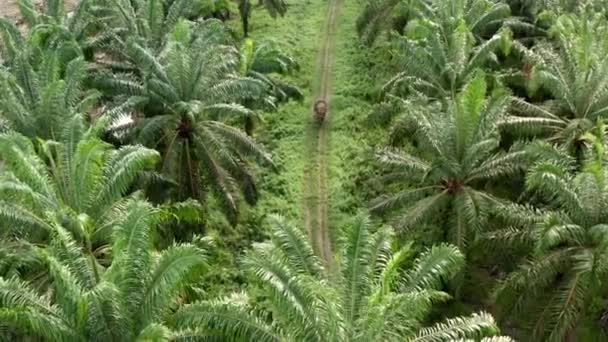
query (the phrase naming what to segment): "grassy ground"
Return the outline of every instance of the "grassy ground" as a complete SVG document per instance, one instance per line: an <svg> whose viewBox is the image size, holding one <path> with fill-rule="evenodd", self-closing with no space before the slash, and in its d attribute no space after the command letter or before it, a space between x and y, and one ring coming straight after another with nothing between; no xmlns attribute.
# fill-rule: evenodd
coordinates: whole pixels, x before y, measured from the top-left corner
<svg viewBox="0 0 608 342"><path fill-rule="evenodd" d="M251 242L262 240L267 227L265 218L269 214L280 214L304 228L303 208L306 201L314 201L316 198L306 198L305 194L317 195L304 187L304 171L308 165L313 167L310 156L315 147L310 143L311 113L316 73L315 66L323 38L324 22L328 7L328 0L291 0L287 15L283 18L272 19L264 10L256 9L251 20L251 38L256 41L274 40L285 51L297 59L300 65L300 71L287 78L304 90L305 98L301 103L293 101L280 107L277 112L264 113L264 122L256 132L256 138L272 153L277 169L276 173L264 168L258 175L261 198L257 206L249 210L243 219L243 223L234 229L226 227L219 229L218 233L225 247L221 249L214 264L225 266L214 268L215 274L209 276L208 282L217 288L209 292L225 292L240 286L244 282L243 275L236 265L236 258ZM327 180L329 229L333 240L339 228L348 223L354 214L367 206L367 199L372 188L365 182L374 171L367 158L371 143L379 143L378 134L365 123L370 106L366 99L374 92L376 81L370 65L370 50L362 46L357 38L354 27L359 8L358 1L345 0L342 5L338 18L333 60L331 88L331 110L326 129L331 130L331 135L328 141ZM240 32L240 23L237 16L230 24L235 31Z"/></svg>
<svg viewBox="0 0 608 342"><path fill-rule="evenodd" d="M291 78L306 92L306 99L301 103L293 102L281 107L278 112L265 114L266 122L258 137L271 151L279 168L279 174L264 173L261 178L262 200L255 210L257 214L279 213L302 223L302 202L306 200L302 177L307 161L306 154L310 152L306 135L311 119L310 108L312 88L315 84L315 63L322 38L323 23L328 4L327 0L292 1L285 18L272 19L263 11L257 11L252 19L252 39L257 40L274 39L287 51L294 55L301 64L301 71ZM375 133L366 128L366 119L370 106L367 101L377 82L368 64L368 50L358 41L354 27L360 4L355 1L343 1L337 24L331 87L331 115L327 129L331 130L331 137L328 142L328 167L329 227L334 234L354 213L367 206L361 186L356 180L366 178L372 170L367 170L364 162L369 150L369 140Z"/></svg>
<svg viewBox="0 0 608 342"><path fill-rule="evenodd" d="M322 39L323 21L329 3L325 0L293 1L286 17L273 20L262 11L257 11L252 21L252 39L274 39L297 58L302 67L300 73L292 79L306 91L306 99L301 103L291 103L280 108L277 113L267 113L265 126L258 136L270 149L280 170L278 174L262 174L262 200L256 210L259 214L277 212L289 217L298 222L303 222L302 205L304 191L302 179L309 147L306 143L306 131L311 119L310 113L311 93L314 83L316 54ZM365 173L363 162L369 148L368 139L370 132L363 130L370 105L364 100L375 81L370 69L366 69L365 64L367 49L360 45L354 28L360 5L355 1L343 1L338 19L334 55L331 87L332 97L331 111L327 129L331 130L331 137L328 142L328 156L329 228L334 234L356 212L368 204L354 192L361 187L353 182Z"/></svg>
<svg viewBox="0 0 608 342"><path fill-rule="evenodd" d="M315 65L318 48L320 44L327 4L325 0L312 0L308 1L291 1L286 17L274 19L270 18L265 11L256 10L251 21L251 38L256 41L273 40L279 43L283 50L294 56L300 65L300 72L288 78L305 92L305 99L301 102L292 102L281 106L277 112L264 114L265 121L257 137L270 151L278 168L278 173L266 172L260 175L260 188L262 192L262 198L255 211L262 216L271 213L279 213L297 222L302 222L303 184L303 174L306 160L305 156L307 151L306 138L307 128L310 121L310 107L312 86L315 75Z"/></svg>

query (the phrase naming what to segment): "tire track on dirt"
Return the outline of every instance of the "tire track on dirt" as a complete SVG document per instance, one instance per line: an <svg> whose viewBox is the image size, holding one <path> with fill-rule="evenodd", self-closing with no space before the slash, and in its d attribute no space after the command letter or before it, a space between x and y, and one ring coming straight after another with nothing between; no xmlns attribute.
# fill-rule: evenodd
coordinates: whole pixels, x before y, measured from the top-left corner
<svg viewBox="0 0 608 342"><path fill-rule="evenodd" d="M333 261L328 223L328 162L331 104L331 82L334 40L336 29L336 19L339 9L342 0L329 0L328 9L323 36L323 40L316 67L318 79L313 91L312 103L320 99L326 101L328 110L324 122L319 123L315 121L314 105L311 103L311 123L307 140L309 148L309 165L304 172L304 190L305 208L304 217L305 225L316 251L322 258L330 269Z"/></svg>

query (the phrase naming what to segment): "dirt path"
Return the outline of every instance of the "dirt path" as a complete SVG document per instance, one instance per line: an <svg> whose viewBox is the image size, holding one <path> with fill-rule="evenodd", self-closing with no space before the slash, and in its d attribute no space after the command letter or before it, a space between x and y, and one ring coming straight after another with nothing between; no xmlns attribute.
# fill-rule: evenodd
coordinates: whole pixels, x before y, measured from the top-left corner
<svg viewBox="0 0 608 342"><path fill-rule="evenodd" d="M20 17L20 11L18 5L18 0L0 0L0 17L7 17L11 18L15 20ZM74 7L76 3L76 0L64 0L66 11L68 11ZM35 6L40 7L42 6L43 0L34 0L33 2Z"/></svg>
<svg viewBox="0 0 608 342"><path fill-rule="evenodd" d="M328 223L328 160L331 108L331 76L335 31L336 33L336 19L339 9L342 0L329 0L328 14L326 18L322 44L319 54L316 69L317 80L312 92L311 111L311 122L307 139L309 150L309 164L304 173L304 186L305 198L304 219L306 228L310 235L316 251L323 259L327 266L331 268L333 261ZM314 118L313 103L320 98L328 103L328 111L322 124L315 123Z"/></svg>
<svg viewBox="0 0 608 342"><path fill-rule="evenodd" d="M15 18L20 14L19 9L17 4L17 0L0 0L0 17L9 17L14 19Z"/></svg>

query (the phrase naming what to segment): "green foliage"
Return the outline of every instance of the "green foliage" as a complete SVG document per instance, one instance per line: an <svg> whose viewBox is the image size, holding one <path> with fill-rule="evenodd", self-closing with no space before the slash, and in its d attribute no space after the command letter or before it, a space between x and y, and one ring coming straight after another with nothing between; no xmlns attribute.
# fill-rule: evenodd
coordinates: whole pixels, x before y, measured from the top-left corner
<svg viewBox="0 0 608 342"><path fill-rule="evenodd" d="M109 32L113 32L109 52L118 57L123 57L130 39L134 39L140 44L154 51L160 51L165 45L167 41L167 36L184 17L188 16L192 9L194 1L184 0L98 0L98 5L106 16L103 26Z"/></svg>
<svg viewBox="0 0 608 342"><path fill-rule="evenodd" d="M132 186L142 172L152 169L159 156L157 152L140 146L126 146L116 149L100 140L96 135L100 128L95 126L85 130L82 117L74 116L69 122L65 122L60 141L40 141L37 147L24 136L13 132L0 135L0 151L4 165L0 174L0 216L2 220L3 236L9 232L13 235L24 238L29 238L31 242L39 242L50 234L56 224L61 224L63 228L71 232L76 240L92 242L97 246L107 242L117 218L114 209L122 203L132 190Z"/></svg>
<svg viewBox="0 0 608 342"><path fill-rule="evenodd" d="M486 99L487 87L484 73L477 73L444 112L436 106L422 106L408 101L401 107L408 111L396 125L395 134L412 134L419 143L418 153L411 153L393 148L383 149L377 152L377 159L386 169L385 182L396 186L387 188L389 192L376 199L371 206L372 211L384 211L398 209L397 227L411 228L420 223L436 222L445 227L445 238L464 250L469 243L477 238L493 208L506 201L494 196L479 184L484 181L515 174L523 167L525 153L514 148L510 151L501 151L497 122L506 112L508 101L504 91L497 91Z"/></svg>
<svg viewBox="0 0 608 342"><path fill-rule="evenodd" d="M328 0L111 0L49 1L18 0L19 18L0 18L0 341L144 341L192 340L251 341L512 341L498 335L498 324L484 311L497 312L504 329L519 341L607 341L606 252L606 139L608 28L606 0ZM288 221L314 222L314 213L298 213L303 201L316 200L317 193L329 195L321 209L327 212L329 231L333 254L322 263L307 236L317 228L307 223L304 231ZM310 95L322 85L330 88L331 111L323 125L311 125ZM373 226L359 208L375 197L370 209L384 222L394 222L398 235L387 226ZM318 191L306 177L324 168ZM332 67L331 80L319 80L320 67ZM317 50L327 38L331 48L327 60ZM338 5L334 23L327 11ZM242 26L245 39L235 32Z"/></svg>
<svg viewBox="0 0 608 342"><path fill-rule="evenodd" d="M25 51L35 56L53 51L59 56L61 61L67 62L66 57L74 58L97 47L104 41L102 33L97 37L99 27L95 21L91 20L91 16L97 13L95 7L90 5L94 0L82 0L69 7L64 0L53 0L45 1L40 11L35 7L33 0L17 0L21 15L21 20L29 29L24 35L18 26L9 18L0 18L0 36L2 41L0 45L0 56L7 64L12 64L22 56L30 58ZM68 14L68 7L73 10Z"/></svg>
<svg viewBox="0 0 608 342"><path fill-rule="evenodd" d="M526 24L510 16L510 8L504 1L472 0L438 1L428 0L367 0L366 5L357 20L357 31L367 44L372 45L382 31L396 29L398 33L407 35L429 29L420 27L431 22L435 24L434 29L443 37L447 37L452 33L458 31L461 25L468 27L471 33L477 40L492 36L498 28L505 24L515 29L530 29Z"/></svg>
<svg viewBox="0 0 608 342"><path fill-rule="evenodd" d="M276 18L278 16L284 16L287 11L287 3L283 0L258 0L258 6L262 6L268 13L272 18ZM243 34L246 38L249 34L249 20L251 16L253 10L253 6L250 0L237 0L238 4L238 10L241 18Z"/></svg>
<svg viewBox="0 0 608 342"><path fill-rule="evenodd" d="M137 122L133 131L138 142L163 150L162 172L177 182L174 197L181 200L189 198L204 200L208 193L213 193L226 216L233 223L237 221L240 191L247 203L254 204L257 200L257 193L250 161L271 164L270 157L253 139L231 124L256 114L241 104L249 100L256 100L265 96L265 84L256 78L238 76L239 53L231 46L225 44L221 29L216 21L207 21L187 32L177 35L158 56L135 41L129 41L128 53L139 69L140 78L129 74L101 74L95 82L109 93L128 95L128 101L142 100L149 117ZM191 37L182 42L179 37Z"/></svg>
<svg viewBox="0 0 608 342"><path fill-rule="evenodd" d="M594 150L584 164L583 169L578 172L563 160L545 156L532 167L526 179L526 187L529 192L537 194L547 201L550 210L543 214L542 219L532 226L521 227L532 231L526 236L530 244L529 257L519 269L508 277L499 289L499 296L504 312L527 321L531 338L538 340L561 341L568 335L575 336L577 324L585 315L599 315L603 308L595 306L595 298L605 291L602 279L606 277L606 222L606 175L605 154L603 145L604 125L598 126L599 136L589 136Z"/></svg>
<svg viewBox="0 0 608 342"><path fill-rule="evenodd" d="M27 52L22 53L12 61L10 69L0 68L0 119L4 125L0 124L2 130L11 129L19 132L31 138L58 139L66 122L71 120L75 116L82 116L89 112L96 104L100 95L96 90L92 89L85 90L84 81L87 75L87 64L83 59L63 60L58 51L53 51L41 56L30 62Z"/></svg>
<svg viewBox="0 0 608 342"><path fill-rule="evenodd" d="M606 117L608 105L608 89L606 82L608 75L608 40L606 19L600 15L590 13L582 15L565 14L558 19L551 31L554 36L553 41L538 44L528 57L531 70L526 73L528 92L532 96L540 90L548 92L552 97L539 103L526 101L520 98L513 98L513 115L505 119L501 124L505 129L521 134L540 134L552 142L563 144L575 155L580 152L582 138L593 126L597 120Z"/></svg>
<svg viewBox="0 0 608 342"><path fill-rule="evenodd" d="M251 39L245 39L240 50L241 55L240 62L240 72L243 76L247 76L259 80L267 85L271 92L272 97L277 101L285 101L291 98L302 100L304 95L300 89L296 86L271 77L270 74L280 74L285 75L299 70L299 66L295 59L281 51L275 44L268 42L256 45Z"/></svg>
<svg viewBox="0 0 608 342"><path fill-rule="evenodd" d="M16 278L0 278L0 315L3 327L9 327L23 333L23 337L38 337L52 341L122 341L145 340L168 340L175 335L164 323L174 306L174 301L189 281L189 274L201 267L205 260L204 251L190 244L175 245L157 253L151 250L152 232L158 219L158 212L147 203L137 200L125 202L116 213L118 218L114 223L115 227L110 248L113 255L112 263L106 268L98 264L91 249L81 249L73 235L58 223L50 227L52 238L49 246L35 249L48 269L51 283L47 291L39 293L31 285Z"/></svg>
<svg viewBox="0 0 608 342"><path fill-rule="evenodd" d="M213 335L233 341L243 341L253 338L268 341L373 341L377 340L440 341L457 338L495 335L498 331L492 317L485 313L451 319L427 328L421 328L434 302L446 301L450 297L441 290L442 283L455 275L464 263L464 256L454 247L447 245L437 246L420 255L409 269L402 268L409 255L409 246L396 251L392 246L392 235L389 228L381 228L374 232L366 217L359 216L343 232L339 240L338 269L334 277L314 254L311 244L303 232L287 223L278 215L271 218L271 242L258 245L253 252L243 259L243 264L261 283L270 303L271 322L255 314L249 306L247 296L238 293L221 300L200 302L187 305L175 314L173 325L187 328L198 337Z"/></svg>

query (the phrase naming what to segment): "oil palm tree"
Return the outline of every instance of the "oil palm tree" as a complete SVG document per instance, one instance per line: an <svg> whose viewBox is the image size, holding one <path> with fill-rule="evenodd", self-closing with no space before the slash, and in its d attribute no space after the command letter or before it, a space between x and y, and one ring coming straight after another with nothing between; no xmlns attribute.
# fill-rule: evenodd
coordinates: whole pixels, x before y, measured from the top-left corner
<svg viewBox="0 0 608 342"><path fill-rule="evenodd" d="M421 93L432 99L443 101L453 97L472 76L479 69L490 69L498 65L498 54L506 55L510 54L513 47L521 48L520 44L513 42L511 33L508 29L504 29L478 45L470 28L464 20L458 19L458 25L452 30L443 34L439 24L429 21L419 23L416 30L417 37L399 37L393 46L394 63L399 72L385 86L385 90L392 94L401 95L415 93Z"/></svg>
<svg viewBox="0 0 608 342"><path fill-rule="evenodd" d="M589 13L583 16L570 14L561 16L553 28L555 38L552 43L539 44L529 56L529 71L525 73L528 79L529 88L532 94L540 88L551 95L550 99L540 102L529 102L520 98L513 98L513 114L501 121L502 128L521 134L540 134L546 137L552 142L563 144L569 148L572 153L577 154L582 146L582 138L588 130L592 128L597 120L605 118L608 114L608 26L600 15Z"/></svg>
<svg viewBox="0 0 608 342"><path fill-rule="evenodd" d="M259 80L266 84L270 90L274 99L278 102L285 101L291 98L302 99L303 95L302 91L295 86L270 76L273 74L286 75L299 70L299 65L295 59L281 50L275 43L269 41L256 44L252 39L245 39L240 50L240 71L241 75L254 78Z"/></svg>
<svg viewBox="0 0 608 342"><path fill-rule="evenodd" d="M112 210L121 204L132 190L134 183L143 172L153 169L159 158L158 152L139 146L124 146L116 150L97 137L103 126L101 121L86 130L83 117L74 116L70 121L62 123L66 126L61 132L62 142L52 141L39 142L38 148L26 137L15 132L11 132L0 135L0 157L4 165L0 173L0 224L4 233L36 243L46 240L57 221L84 244L103 246L107 241L117 218Z"/></svg>
<svg viewBox="0 0 608 342"><path fill-rule="evenodd" d="M120 218L115 224L112 236L111 253L113 257L110 267L99 266L88 249L82 248L70 232L57 222L51 223L52 240L49 246L36 248L36 252L46 265L52 282L47 291L39 292L32 285L17 278L0 278L0 327L13 329L22 338L40 338L50 341L133 341L137 340L156 341L168 340L177 336L163 323L174 307L177 297L191 281L191 276L201 268L205 260L204 252L198 247L188 244L174 245L160 252L152 251L152 240L154 228L159 218L157 211L145 202L134 199L117 208L116 216ZM1 338L4 330L0 329Z"/></svg>
<svg viewBox="0 0 608 342"><path fill-rule="evenodd" d="M129 54L139 69L139 78L129 74L101 75L96 83L112 95L128 94L131 99L143 99L146 103L144 111L149 117L137 123L135 131L139 142L159 148L163 153L162 172L179 183L174 196L182 201L188 198L204 200L210 192L214 195L227 217L232 223L236 222L239 203L239 191L243 194L246 201L252 205L258 198L250 162L271 163L270 157L246 134L230 124L242 122L244 117L255 116L254 112L240 104L250 101L259 101L267 96L265 84L257 79L238 76L239 52L232 46L217 43L216 27L205 26L190 32L187 28L175 34L165 50L156 57L153 52L134 41L129 42Z"/></svg>
<svg viewBox="0 0 608 342"><path fill-rule="evenodd" d="M371 45L376 40L379 33L396 28L402 33L417 26L421 23L430 21L436 24L442 35L446 36L455 31L460 21L463 21L477 41L490 37L504 24L516 29L523 28L529 29L528 25L510 16L510 8L504 1L475 0L437 1L431 0L369 0L357 20L357 29L359 36L363 38L365 42Z"/></svg>
<svg viewBox="0 0 608 342"><path fill-rule="evenodd" d="M608 219L607 210L608 202L606 177L608 173L604 141L605 126L601 124L593 130L595 134L587 134L584 138L592 151L580 172L576 160L563 151L554 151L545 143L538 156L539 161L531 168L526 178L526 188L549 208L537 218L522 216L525 220L536 224L507 229L493 234L498 241L505 241L513 248L515 244L527 247L529 254L518 269L507 277L498 290L498 301L505 319L513 317L527 329L530 340L563 341L567 338L576 339L578 326L583 320L591 318L592 324L599 326L602 306L606 299L606 285L604 281L608 275Z"/></svg>
<svg viewBox="0 0 608 342"><path fill-rule="evenodd" d="M460 338L496 335L498 330L491 316L485 313L453 318L426 328L424 322L433 304L450 298L441 289L442 284L458 272L464 263L464 257L455 247L448 245L435 246L420 255L409 268L404 269L407 260L411 259L410 245L395 251L391 231L387 226L374 231L367 218L358 215L350 226L342 231L339 252L336 261L339 265L335 273L329 272L315 255L306 234L287 223L281 217L273 216L271 223L271 242L256 245L255 251L244 259L243 265L263 284L262 288L270 306L269 318L255 314L249 306L246 294L238 294L219 300L188 304L178 311L172 321L177 326L187 329L194 336L210 336L227 341L443 341Z"/></svg>
<svg viewBox="0 0 608 342"><path fill-rule="evenodd" d="M58 138L62 129L62 125L76 115L89 112L98 101L99 92L85 89L84 82L87 75L87 64L81 57L66 62L62 61L58 51L49 51L36 61L31 60L26 52L16 56L11 65L10 69L0 67L0 118L3 123L3 130L12 129L31 138L52 139Z"/></svg>
<svg viewBox="0 0 608 342"><path fill-rule="evenodd" d="M185 0L98 0L98 4L107 15L107 20L103 22L107 30L115 33L112 46L110 51L123 58L128 39L135 39L142 45L156 52L164 48L169 33L173 31L178 22L186 18L193 8L193 1Z"/></svg>
<svg viewBox="0 0 608 342"><path fill-rule="evenodd" d="M53 50L63 57L62 60L71 59L83 55L88 59L92 58L95 51L111 37L111 31L101 32L99 22L104 18L97 11L97 7L93 5L93 0L70 1L60 0L52 0L44 1L41 9L37 9L33 0L18 0L18 4L21 12L21 21L27 26L27 30L20 30L17 24L8 18L0 18L0 36L3 40L0 44L0 52L4 62L9 64L26 49L33 54ZM43 51L35 51L38 47Z"/></svg>
<svg viewBox="0 0 608 342"><path fill-rule="evenodd" d="M410 110L399 125L401 134L410 131L418 140L419 145L415 154L393 148L381 150L377 153L378 161L386 167L386 184L397 191L381 196L372 202L371 210L379 212L398 209L398 227L410 228L419 223L427 223L435 219L446 228L445 238L466 252L467 241L476 239L478 231L483 228L485 219L495 205L503 201L489 193L483 184L487 181L518 172L524 161L525 153L515 149L506 152L499 149L498 119L505 115L509 98L499 89L486 99L487 87L483 73L479 72L449 104L448 110L443 111L437 106L410 106Z"/></svg>
<svg viewBox="0 0 608 342"><path fill-rule="evenodd" d="M414 6L409 5L416 1L388 0L367 0L362 11L357 18L356 27L359 37L369 46L373 45L381 33L395 30L402 32L408 21L417 17Z"/></svg>
<svg viewBox="0 0 608 342"><path fill-rule="evenodd" d="M279 49L279 47L271 42L264 42L256 45L252 39L245 39L240 48L240 60L239 73L243 76L258 80L266 85L268 95L264 97L263 101L255 100L245 105L249 108L254 108L258 107L265 109L276 110L277 105L290 99L302 100L304 95L298 87L274 76L275 75L287 75L300 69L296 60ZM252 131L255 117L250 116L246 116L245 130L250 136Z"/></svg>
<svg viewBox="0 0 608 342"><path fill-rule="evenodd" d="M263 7L273 19L279 16L284 16L287 11L287 3L283 0L258 0L257 7ZM249 20L251 16L253 10L253 6L250 0L238 0L238 8L242 24L243 33L244 37L248 37L249 31Z"/></svg>

